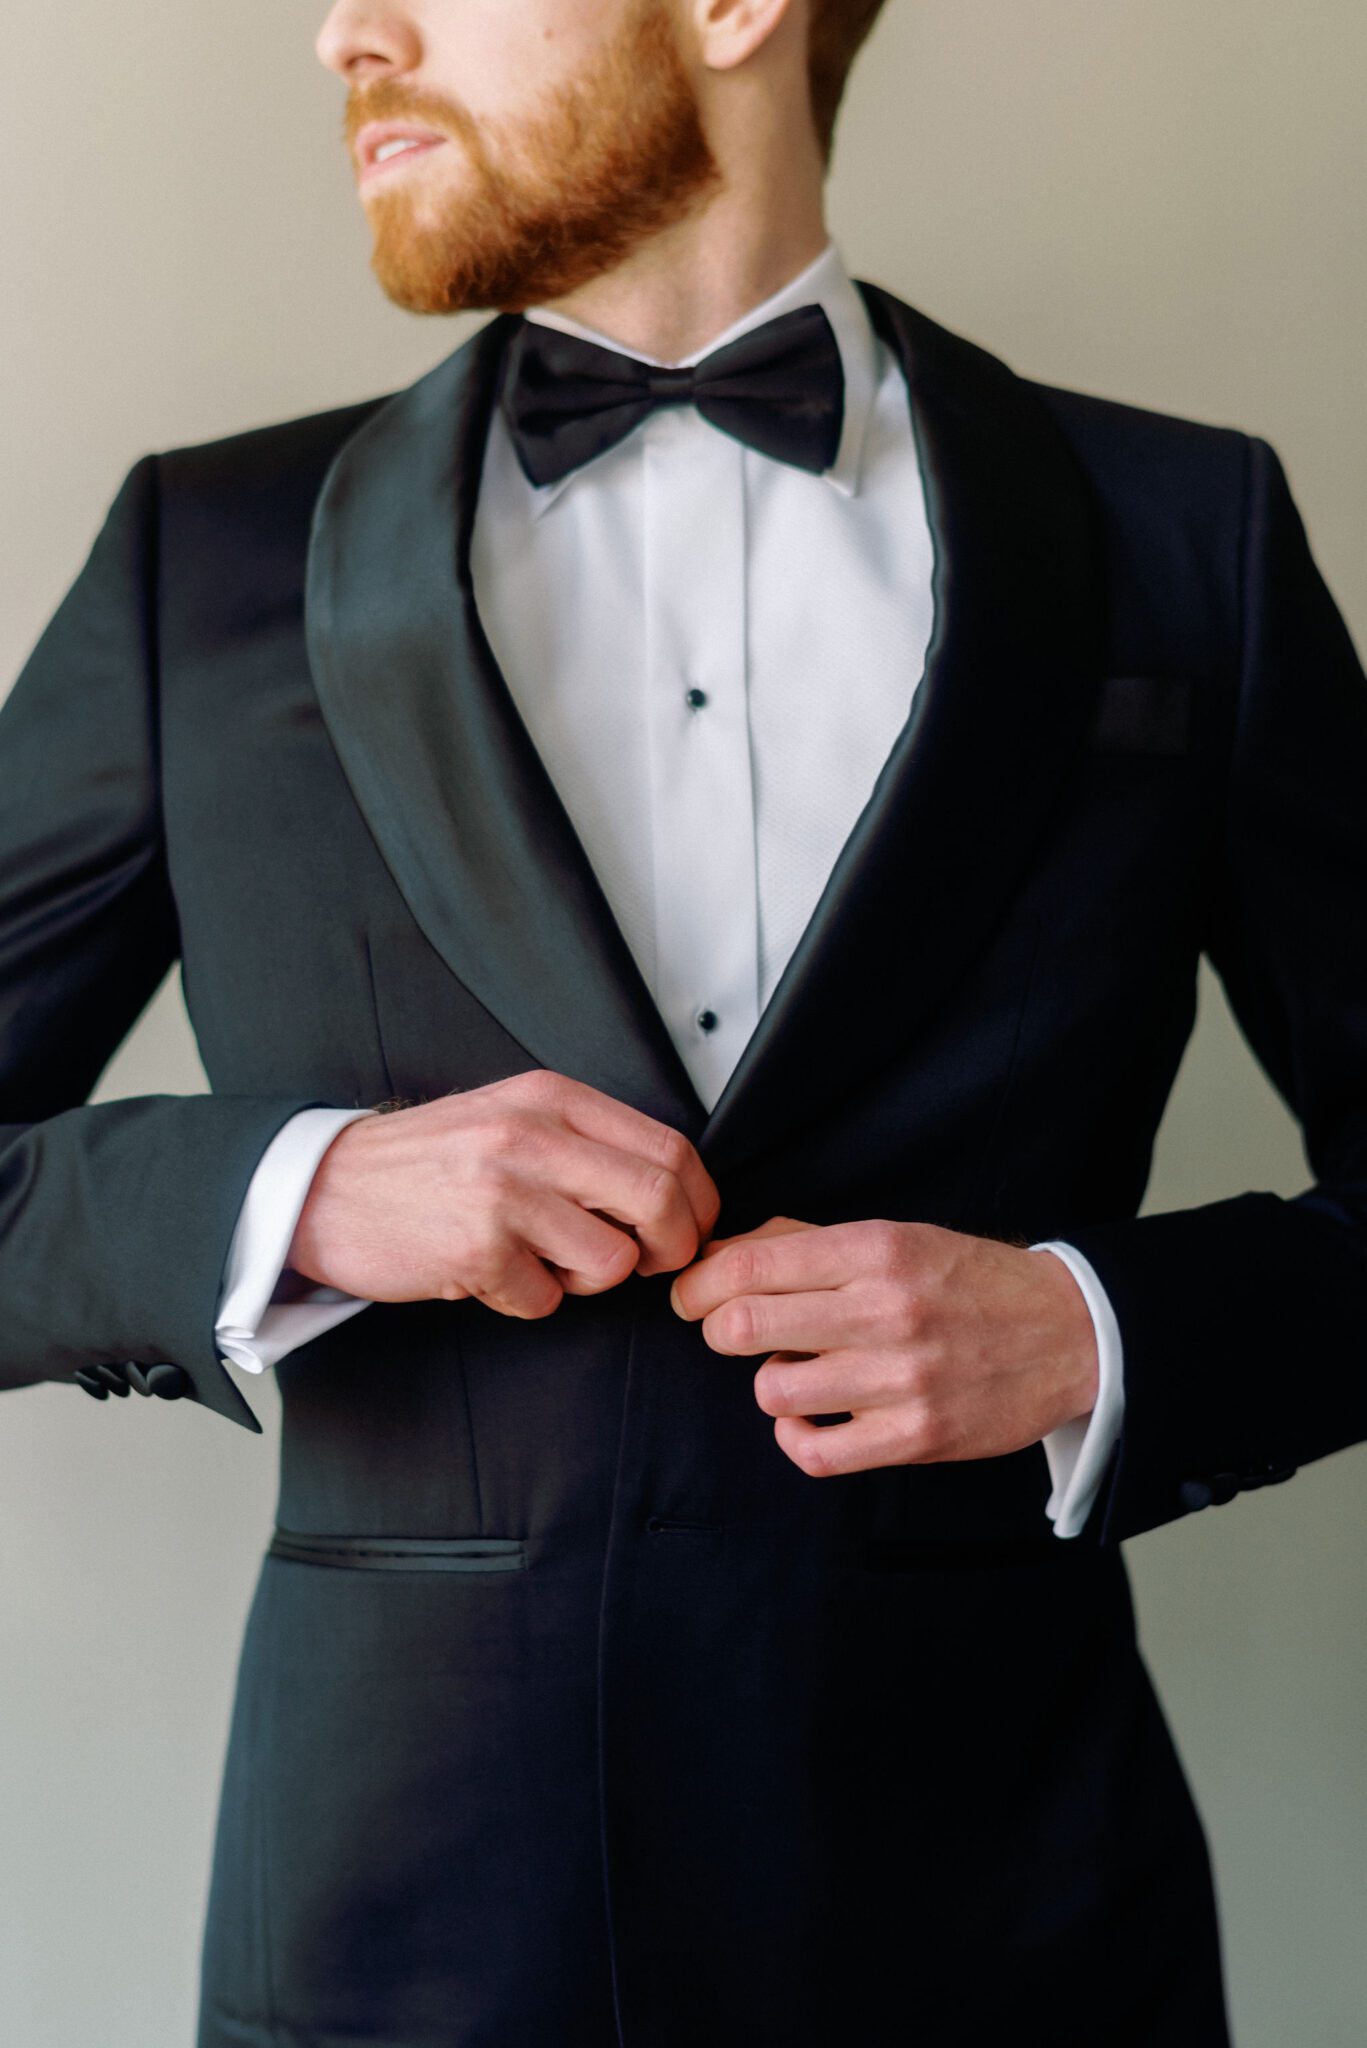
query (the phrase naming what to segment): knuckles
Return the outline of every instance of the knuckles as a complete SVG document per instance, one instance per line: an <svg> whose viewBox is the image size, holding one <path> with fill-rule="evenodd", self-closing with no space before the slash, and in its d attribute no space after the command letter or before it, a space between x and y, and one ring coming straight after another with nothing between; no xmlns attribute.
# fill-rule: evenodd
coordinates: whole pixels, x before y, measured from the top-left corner
<svg viewBox="0 0 1367 2048"><path fill-rule="evenodd" d="M769 1269L767 1257L761 1242L744 1241L725 1248L718 1256L724 1271L718 1278L720 1283L736 1293L762 1285Z"/></svg>
<svg viewBox="0 0 1367 2048"><path fill-rule="evenodd" d="M913 1463L941 1462L948 1457L953 1447L953 1434L945 1417L929 1406L924 1406L917 1415L905 1421L900 1432L900 1462Z"/></svg>
<svg viewBox="0 0 1367 2048"><path fill-rule="evenodd" d="M872 1219L861 1226L860 1246L861 1264L866 1272L880 1278L893 1278L901 1274L905 1255L904 1238L906 1226L887 1219Z"/></svg>
<svg viewBox="0 0 1367 2048"><path fill-rule="evenodd" d="M615 1285L635 1269L640 1255L640 1248L635 1240L619 1235L591 1265L592 1277L604 1287Z"/></svg>
<svg viewBox="0 0 1367 2048"><path fill-rule="evenodd" d="M896 1386L899 1399L924 1401L932 1394L936 1379L933 1363L924 1351L908 1349L899 1354L896 1373Z"/></svg>
<svg viewBox="0 0 1367 2048"><path fill-rule="evenodd" d="M873 1340L890 1347L906 1344L920 1337L925 1326L925 1299L902 1278L879 1276L866 1281L857 1289L860 1311Z"/></svg>
<svg viewBox="0 0 1367 2048"><path fill-rule="evenodd" d="M775 1416L785 1412L789 1398L785 1376L780 1368L767 1363L757 1371L754 1381L754 1391L757 1404L765 1412Z"/></svg>
<svg viewBox="0 0 1367 2048"><path fill-rule="evenodd" d="M831 1431L819 1428L797 1438L789 1454L807 1475L818 1478L834 1474L841 1470L838 1449L823 1440Z"/></svg>
<svg viewBox="0 0 1367 2048"><path fill-rule="evenodd" d="M682 1132L671 1126L661 1126L657 1143L660 1163L665 1172L676 1178L685 1171L693 1151L692 1145Z"/></svg>
<svg viewBox="0 0 1367 2048"><path fill-rule="evenodd" d="M638 1184L638 1203L643 1216L647 1221L659 1222L672 1213L677 1199L678 1185L676 1173L666 1165L644 1165L640 1172Z"/></svg>
<svg viewBox="0 0 1367 2048"><path fill-rule="evenodd" d="M734 1300L724 1304L705 1319L705 1336L711 1347L742 1353L759 1348L757 1317L753 1305L742 1300Z"/></svg>
<svg viewBox="0 0 1367 2048"><path fill-rule="evenodd" d="M542 1067L536 1067L507 1078L504 1085L522 1101L540 1107L549 1108L562 1101L565 1093L565 1078L553 1070Z"/></svg>

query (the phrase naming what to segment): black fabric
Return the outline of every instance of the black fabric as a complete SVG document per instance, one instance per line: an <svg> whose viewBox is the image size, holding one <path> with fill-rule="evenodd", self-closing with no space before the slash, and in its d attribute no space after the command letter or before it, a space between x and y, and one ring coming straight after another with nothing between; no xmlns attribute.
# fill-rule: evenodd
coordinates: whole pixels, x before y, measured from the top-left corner
<svg viewBox="0 0 1367 2048"><path fill-rule="evenodd" d="M833 331L824 309L813 303L772 318L689 366L660 367L535 321L522 321L509 347L500 402L521 468L533 484L547 484L615 444L659 404L691 402L712 425L774 458L818 473L835 462L843 418L843 368Z"/></svg>
<svg viewBox="0 0 1367 2048"><path fill-rule="evenodd" d="M485 435L517 316L498 315L425 377L391 397L140 460L0 716L0 1087L0 1377L10 1384L179 1362L193 1399L102 1406L190 1428L197 1403L250 1419L213 1355L212 1321L230 1229L252 1166L291 1109L430 1097L543 1065L575 1075L686 1131L719 1182L723 1234L787 1213L822 1222L882 1216L1083 1247L1116 1303L1125 1354L1126 1426L1095 1513L1074 1542L1050 1536L1044 1451L811 1480L784 1458L753 1395L754 1360L722 1358L670 1311L664 1274L521 1321L468 1301L371 1306L283 1360L279 1525L244 1640L206 1925L200 2048L695 2048L698 2040L795 2048L917 2039L929 2048L1222 2048L1226 2038L1215 1898L1202 1828L1137 1645L1120 1540L1266 1485L1367 1435L1360 1338L1367 1287L1367 679L1314 561L1277 454L1263 439L1032 382L873 284L858 287L904 374L935 544L936 626L915 705L751 1041L712 1111L699 1101L495 663L473 602L468 553ZM1156 1130L1190 1031L1202 951L1215 962L1251 1046L1305 1129L1314 1183L1289 1200L1256 1189L1166 1216L1139 1216ZM176 958L212 1095L86 1104L101 1068ZM511 1567L403 1570L401 1555L452 1560L495 1545Z"/></svg>

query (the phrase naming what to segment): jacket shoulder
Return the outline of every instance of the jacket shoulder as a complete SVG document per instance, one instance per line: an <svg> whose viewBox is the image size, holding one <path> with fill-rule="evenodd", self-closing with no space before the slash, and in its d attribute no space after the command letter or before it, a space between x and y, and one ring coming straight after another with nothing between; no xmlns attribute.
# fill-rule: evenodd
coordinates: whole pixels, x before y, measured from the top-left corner
<svg viewBox="0 0 1367 2048"><path fill-rule="evenodd" d="M1168 519L1196 517L1203 525L1210 515L1242 501L1252 436L1244 429L1023 377L1022 382L1046 409L1102 499L1127 509L1133 518L1157 513Z"/></svg>
<svg viewBox="0 0 1367 2048"><path fill-rule="evenodd" d="M233 638L268 621L296 621L302 614L304 580L313 512L330 463L351 435L388 399L387 395L157 452L159 507L158 562L163 641L168 652Z"/></svg>
<svg viewBox="0 0 1367 2048"><path fill-rule="evenodd" d="M1028 411L1063 451L1091 515L1110 631L1109 661L1127 668L1181 673L1225 669L1239 643L1241 574L1252 460L1260 439L1238 427L1179 414L1029 376L983 344L903 305L902 322L913 349L924 349L944 387L1001 409L1003 421Z"/></svg>
<svg viewBox="0 0 1367 2048"><path fill-rule="evenodd" d="M1212 534L1227 536L1240 525L1255 437L1240 428L1145 406L1119 397L1099 395L1026 374L998 352L973 337L948 326L881 287L859 282L880 327L899 326L913 357L923 353L939 386L972 402L984 402L1008 419L1023 406L1041 416L1068 450L1104 524L1116 537L1135 536L1145 553L1152 541L1157 556L1208 552Z"/></svg>
<svg viewBox="0 0 1367 2048"><path fill-rule="evenodd" d="M387 394L202 441L173 446L155 453L162 492L182 501L201 499L226 505L235 500L247 504L264 501L279 507L280 498L306 497L310 504L334 455L356 430L394 394Z"/></svg>
<svg viewBox="0 0 1367 2048"><path fill-rule="evenodd" d="M1258 439L1242 429L1054 385L1025 380L1070 450L1093 507L1111 624L1110 662L1120 668L1181 674L1225 674L1236 663L1243 630L1241 613L1251 458Z"/></svg>

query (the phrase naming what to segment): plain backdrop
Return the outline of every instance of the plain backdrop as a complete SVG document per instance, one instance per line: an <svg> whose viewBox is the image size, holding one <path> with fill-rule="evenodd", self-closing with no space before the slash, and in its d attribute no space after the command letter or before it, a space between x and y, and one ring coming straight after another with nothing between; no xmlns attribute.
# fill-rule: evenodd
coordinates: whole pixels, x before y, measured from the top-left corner
<svg viewBox="0 0 1367 2048"><path fill-rule="evenodd" d="M890 0L853 74L838 130L828 218L850 266L1039 379L1262 434L1281 452L1320 565L1361 648L1367 643L1367 121L1367 9L1350 0ZM77 569L126 468L141 454L397 389L458 345L486 316L426 320L392 308L368 271L369 239L339 135L343 89L312 54L323 6L248 0L213 8L80 1L25 13L7 41L0 113L4 200L0 223L0 689L11 680ZM189 2048L208 1858L237 1643L274 1499L275 1393L270 1381L252 1392L268 1433L259 1439L187 1404L93 1402L57 1386L9 1395L0 1411L0 2031L22 2048ZM1145 1646L1213 1843L1238 2048L1360 2048L1367 2035L1367 1508L1367 1454L1347 1450L1274 1487L1136 1539L1128 1546ZM1184 1207L1250 1187L1294 1194L1310 1180L1296 1127L1251 1058L1204 963L1199 1022L1165 1120L1145 1209ZM174 973L101 1080L100 1098L205 1086ZM1362 1371L1367 1343L1351 1358L1287 1357L1286 1372Z"/></svg>

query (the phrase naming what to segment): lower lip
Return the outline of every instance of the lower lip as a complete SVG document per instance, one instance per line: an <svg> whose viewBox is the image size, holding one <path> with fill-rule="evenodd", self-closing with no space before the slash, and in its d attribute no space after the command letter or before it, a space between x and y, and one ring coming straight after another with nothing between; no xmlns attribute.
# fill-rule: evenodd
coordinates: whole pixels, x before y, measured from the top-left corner
<svg viewBox="0 0 1367 2048"><path fill-rule="evenodd" d="M362 166L359 182L364 184L381 177L428 154L433 150L442 146L442 138L434 138L430 141L423 142L399 151L380 161L371 161Z"/></svg>

